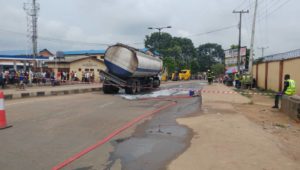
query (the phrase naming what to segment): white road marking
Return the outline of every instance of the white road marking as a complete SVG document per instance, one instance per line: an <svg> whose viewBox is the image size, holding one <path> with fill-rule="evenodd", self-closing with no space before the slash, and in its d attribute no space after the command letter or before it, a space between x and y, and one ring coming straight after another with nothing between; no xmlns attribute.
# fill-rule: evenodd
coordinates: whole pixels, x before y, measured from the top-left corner
<svg viewBox="0 0 300 170"><path fill-rule="evenodd" d="M12 103L8 102L10 103L5 103L5 106L8 106L20 104L30 103L37 102L52 100L57 100L57 98L55 98L59 96L47 96L48 97L36 99L32 99L28 98L28 100L24 101L19 101L21 102L15 101L17 102L12 101ZM67 95L62 96L64 95L60 96L61 97L70 97ZM82 94L76 94L79 95L84 95Z"/></svg>
<svg viewBox="0 0 300 170"><path fill-rule="evenodd" d="M114 104L116 102L111 102L107 103L100 105L100 108L103 108L110 105Z"/></svg>

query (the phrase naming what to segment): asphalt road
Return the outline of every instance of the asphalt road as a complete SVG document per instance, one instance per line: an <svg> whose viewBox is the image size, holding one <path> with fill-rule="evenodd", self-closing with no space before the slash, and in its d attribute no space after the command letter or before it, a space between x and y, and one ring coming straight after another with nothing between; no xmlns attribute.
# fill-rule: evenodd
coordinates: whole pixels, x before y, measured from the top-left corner
<svg viewBox="0 0 300 170"><path fill-rule="evenodd" d="M8 101L5 104L8 122L14 127L0 131L0 170L21 170L25 169L36 170L47 170L82 150L96 143L129 121L148 111L153 110L167 103L166 101L136 101L124 100L119 96L105 95L99 92L71 95L24 99ZM64 169L83 170L105 169L110 154L114 149L111 143L107 143L74 162ZM130 137L133 133L135 128L133 126L113 139L125 138ZM163 85L173 87L179 86L177 84Z"/></svg>

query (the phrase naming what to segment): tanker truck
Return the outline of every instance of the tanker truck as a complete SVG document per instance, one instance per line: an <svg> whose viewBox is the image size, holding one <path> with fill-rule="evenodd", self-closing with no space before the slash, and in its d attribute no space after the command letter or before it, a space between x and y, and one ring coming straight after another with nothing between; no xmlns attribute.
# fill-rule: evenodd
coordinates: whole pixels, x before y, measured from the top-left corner
<svg viewBox="0 0 300 170"><path fill-rule="evenodd" d="M135 48L122 44L118 43L118 44L108 47L104 56L104 63L108 69L99 71L101 75L104 79L103 86L103 92L106 94L113 94L118 93L120 89L125 89L125 94L135 94L141 92L141 90L157 88L160 86L160 80L158 76L162 69L162 60L158 57L151 55L145 53Z"/></svg>

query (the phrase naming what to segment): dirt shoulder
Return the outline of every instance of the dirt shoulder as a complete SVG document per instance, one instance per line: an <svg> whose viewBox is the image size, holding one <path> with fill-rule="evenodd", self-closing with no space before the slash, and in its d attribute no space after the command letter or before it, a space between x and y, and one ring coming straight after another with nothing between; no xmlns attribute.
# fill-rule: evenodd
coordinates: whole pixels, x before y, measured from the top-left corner
<svg viewBox="0 0 300 170"><path fill-rule="evenodd" d="M251 100L240 95L224 94L215 94L203 93L203 106L196 117L181 118L176 120L181 124L185 125L193 129L194 133L190 147L176 159L171 162L167 169L174 170L188 169L193 170L203 169L204 170L209 169L213 170L218 169L232 170L237 169L242 169L283 170L281 169L294 170L299 169L300 163L300 125L295 122L285 115L276 110L269 109L273 103L273 99L265 96L254 96ZM231 91L231 89L222 85L205 86L205 90L218 90Z"/></svg>

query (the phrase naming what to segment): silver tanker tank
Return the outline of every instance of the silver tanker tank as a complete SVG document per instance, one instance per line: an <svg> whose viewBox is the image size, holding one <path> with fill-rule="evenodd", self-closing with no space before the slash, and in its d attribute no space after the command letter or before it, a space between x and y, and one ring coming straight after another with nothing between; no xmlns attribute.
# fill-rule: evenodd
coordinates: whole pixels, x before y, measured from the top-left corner
<svg viewBox="0 0 300 170"><path fill-rule="evenodd" d="M162 60L157 57L149 55L145 53L141 52L137 49L121 44L118 44L111 46L107 49L105 54L104 59L105 64L108 69L108 71L112 74L122 78L137 77L149 77L154 76L161 72L162 68Z"/></svg>
<svg viewBox="0 0 300 170"><path fill-rule="evenodd" d="M106 51L104 58L104 62L107 68L106 72L103 70L99 71L104 79L103 86L103 92L107 94L118 93L120 89L125 89L126 94L133 94L141 92L143 90L150 90L154 88L158 88L160 85L160 80L158 74L161 72L163 63L161 59L152 55L142 52L135 48L122 44L117 44L109 47Z"/></svg>

